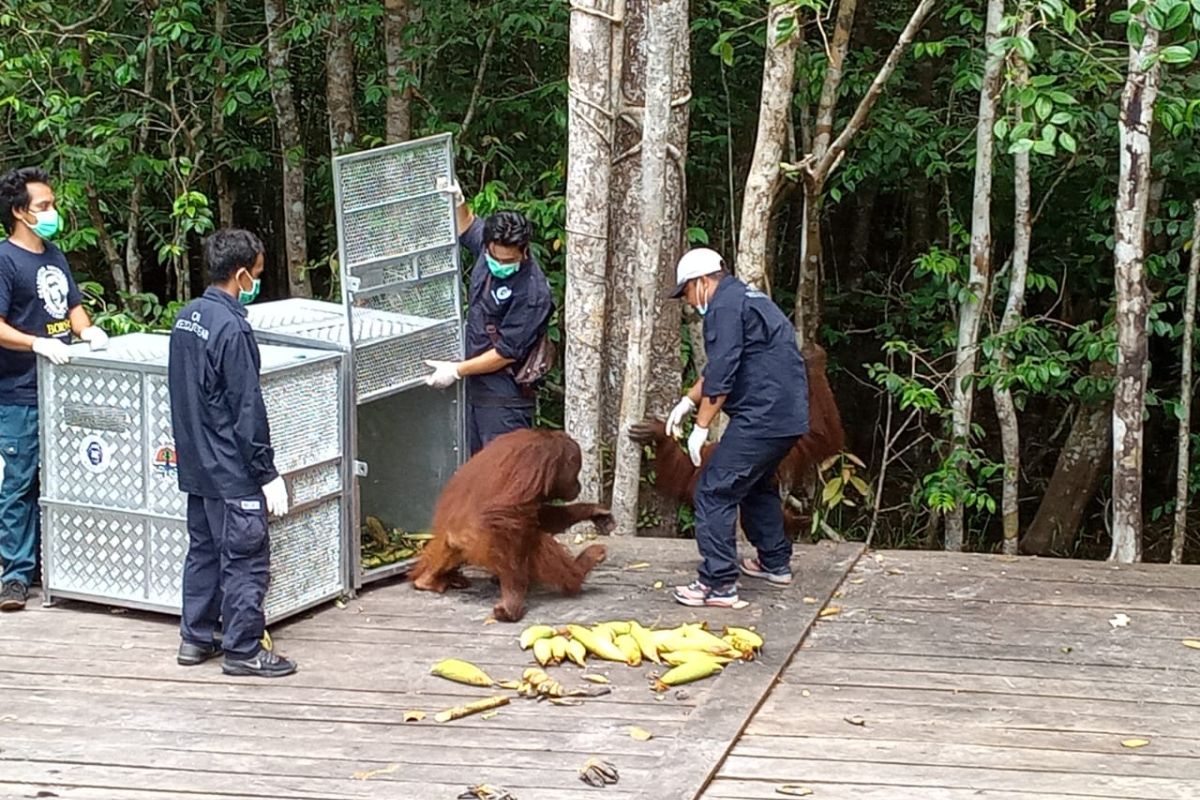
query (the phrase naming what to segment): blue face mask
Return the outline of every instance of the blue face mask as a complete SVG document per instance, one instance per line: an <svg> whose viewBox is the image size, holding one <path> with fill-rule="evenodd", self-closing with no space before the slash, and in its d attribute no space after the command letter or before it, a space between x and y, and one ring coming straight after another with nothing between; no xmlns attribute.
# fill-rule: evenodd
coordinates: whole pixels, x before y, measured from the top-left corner
<svg viewBox="0 0 1200 800"><path fill-rule="evenodd" d="M499 261L489 253L486 256L486 261L491 274L498 279L504 279L509 277L516 273L520 267L520 262L504 263Z"/></svg>
<svg viewBox="0 0 1200 800"><path fill-rule="evenodd" d="M257 278L252 278L252 286L249 291L242 289L239 280L238 289L239 287L238 301L243 305L247 305L251 303L258 297L261 287L261 280Z"/></svg>
<svg viewBox="0 0 1200 800"><path fill-rule="evenodd" d="M49 210L38 212L33 212L36 219L36 224L31 226L34 233L43 239L49 239L53 237L60 231L61 225L61 218L56 209L49 209Z"/></svg>

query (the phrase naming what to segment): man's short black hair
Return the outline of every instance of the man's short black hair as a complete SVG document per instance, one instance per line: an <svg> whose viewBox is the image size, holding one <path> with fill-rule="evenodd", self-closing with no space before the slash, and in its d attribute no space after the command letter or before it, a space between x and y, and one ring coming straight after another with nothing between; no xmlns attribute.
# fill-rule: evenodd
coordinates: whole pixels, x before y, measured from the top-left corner
<svg viewBox="0 0 1200 800"><path fill-rule="evenodd" d="M533 231L531 222L522 214L516 211L500 211L489 216L484 223L483 239L485 246L493 243L510 247L526 248L531 240Z"/></svg>
<svg viewBox="0 0 1200 800"><path fill-rule="evenodd" d="M0 177L0 222L7 233L11 234L15 225L14 210L27 210L30 203L28 184L33 183L49 184L50 176L45 170L38 167L25 167L12 170Z"/></svg>
<svg viewBox="0 0 1200 800"><path fill-rule="evenodd" d="M258 256L264 252L264 246L257 236L246 230L234 228L226 228L214 232L204 241L204 257L209 273L211 283L225 282L241 268L249 270L254 266Z"/></svg>

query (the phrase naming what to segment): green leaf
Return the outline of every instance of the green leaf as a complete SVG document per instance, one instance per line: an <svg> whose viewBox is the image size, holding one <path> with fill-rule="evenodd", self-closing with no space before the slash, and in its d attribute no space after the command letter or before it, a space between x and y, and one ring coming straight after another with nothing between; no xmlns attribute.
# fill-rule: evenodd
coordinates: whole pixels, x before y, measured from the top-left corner
<svg viewBox="0 0 1200 800"><path fill-rule="evenodd" d="M1060 105L1074 105L1078 103L1073 96L1065 91L1056 90L1048 93L1053 102Z"/></svg>
<svg viewBox="0 0 1200 800"><path fill-rule="evenodd" d="M1027 153L1034 147L1034 143L1031 139L1023 138L1017 141L1016 141L1009 147L1007 152L1010 154Z"/></svg>
<svg viewBox="0 0 1200 800"><path fill-rule="evenodd" d="M1008 130L1008 123L1006 119L998 119L994 126L993 132L997 139L1003 140L1007 136Z"/></svg>
<svg viewBox="0 0 1200 800"><path fill-rule="evenodd" d="M1036 113L1039 118L1045 120L1050 117L1053 111L1053 104L1050 96L1042 95L1036 101L1034 107Z"/></svg>
<svg viewBox="0 0 1200 800"><path fill-rule="evenodd" d="M1160 53L1161 62L1174 65L1184 65L1190 63L1195 56L1191 48L1185 46L1175 45L1163 47Z"/></svg>
<svg viewBox="0 0 1200 800"><path fill-rule="evenodd" d="M734 49L731 43L726 41L721 44L720 53L722 60L726 66L732 67L734 63Z"/></svg>
<svg viewBox="0 0 1200 800"><path fill-rule="evenodd" d="M1055 149L1052 143L1045 140L1038 140L1032 143L1032 150L1036 153L1049 156L1054 154Z"/></svg>
<svg viewBox="0 0 1200 800"><path fill-rule="evenodd" d="M1069 133L1063 130L1059 135L1059 142L1063 149L1073 154L1077 152L1077 143L1074 137Z"/></svg>
<svg viewBox="0 0 1200 800"><path fill-rule="evenodd" d="M1170 31L1178 27L1187 20L1190 13L1190 8L1188 3L1184 2L1180 2L1167 12L1164 26L1164 30Z"/></svg>
<svg viewBox="0 0 1200 800"><path fill-rule="evenodd" d="M1051 124L1060 126L1070 121L1071 116L1068 112L1060 111L1052 115L1048 121Z"/></svg>

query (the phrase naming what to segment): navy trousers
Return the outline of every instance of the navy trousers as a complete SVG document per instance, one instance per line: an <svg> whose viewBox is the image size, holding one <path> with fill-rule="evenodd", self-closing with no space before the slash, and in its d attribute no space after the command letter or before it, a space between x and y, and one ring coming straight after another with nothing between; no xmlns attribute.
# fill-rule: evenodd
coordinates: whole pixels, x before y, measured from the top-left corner
<svg viewBox="0 0 1200 800"><path fill-rule="evenodd" d="M533 424L533 407L504 407L469 404L467 419L469 454L473 455L499 436L515 430L531 428Z"/></svg>
<svg viewBox="0 0 1200 800"><path fill-rule="evenodd" d="M0 562L2 582L16 581L28 587L35 580L40 521L38 505L39 487L38 475L39 459L38 407L32 406L0 404L0 523Z"/></svg>
<svg viewBox="0 0 1200 800"><path fill-rule="evenodd" d="M746 536L757 550L761 566L770 573L787 571L792 554L792 543L785 533L775 471L799 437L759 437L741 427L735 418L730 424L700 476L694 498L696 540L702 560L699 571L700 580L710 587L717 588L729 585L738 579L736 528L739 509Z"/></svg>
<svg viewBox="0 0 1200 800"><path fill-rule="evenodd" d="M189 494L187 519L189 547L184 566L181 635L184 641L199 645L212 645L219 620L222 624L222 649L230 658L251 658L258 652L265 625L264 603L269 581L269 540L265 499L261 493L247 498L233 499L207 498Z"/></svg>

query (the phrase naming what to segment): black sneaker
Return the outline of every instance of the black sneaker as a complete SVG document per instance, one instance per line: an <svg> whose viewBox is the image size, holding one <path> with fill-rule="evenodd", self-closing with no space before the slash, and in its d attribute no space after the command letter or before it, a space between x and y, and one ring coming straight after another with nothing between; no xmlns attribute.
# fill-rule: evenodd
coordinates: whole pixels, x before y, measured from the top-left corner
<svg viewBox="0 0 1200 800"><path fill-rule="evenodd" d="M257 654L249 659L233 659L226 655L222 668L224 673L228 675L264 677L272 678L285 676L294 673L297 668L295 663L278 655L271 651L260 648Z"/></svg>
<svg viewBox="0 0 1200 800"><path fill-rule="evenodd" d="M0 611L17 611L25 608L28 596L28 589L23 583L14 580L4 583L0 593Z"/></svg>
<svg viewBox="0 0 1200 800"><path fill-rule="evenodd" d="M203 663L215 657L221 653L220 645L216 644L202 645L184 641L180 644L177 656L177 663L183 666L195 666Z"/></svg>

